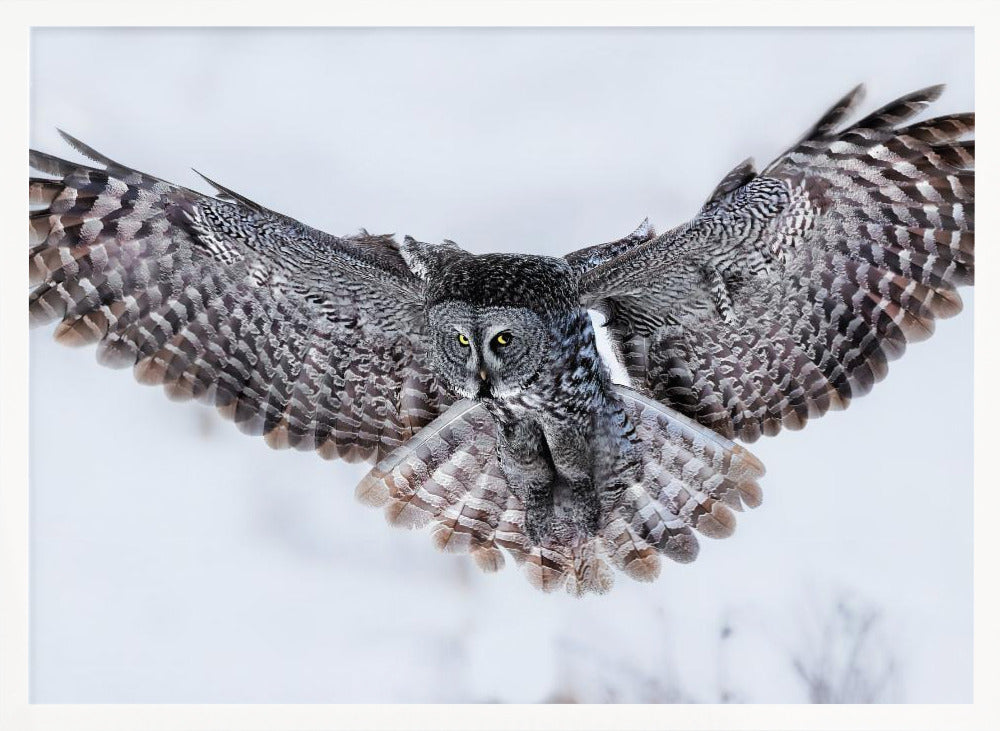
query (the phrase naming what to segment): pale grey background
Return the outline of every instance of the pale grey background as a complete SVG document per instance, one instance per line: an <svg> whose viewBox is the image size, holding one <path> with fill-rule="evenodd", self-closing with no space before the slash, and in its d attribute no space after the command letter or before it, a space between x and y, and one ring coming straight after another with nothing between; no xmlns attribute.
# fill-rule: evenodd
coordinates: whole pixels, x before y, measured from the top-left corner
<svg viewBox="0 0 1000 731"><path fill-rule="evenodd" d="M671 687L684 699L714 701L725 688L736 701L777 702L807 700L787 661L830 605L845 594L882 612L880 642L898 666L889 700L969 703L972 693L972 296L965 291L966 311L892 366L888 381L849 410L753 447L768 466L763 507L741 517L735 537L704 545L692 566L666 565L658 582L639 585L620 575L612 595L582 599L538 593L510 566L500 575L482 576L464 558L435 552L426 534L390 530L379 513L356 503L351 493L364 468L266 448L262 440L245 437L205 407L171 404L161 393L94 364L93 351L55 347L48 328L31 333L31 684L33 702L156 702L535 701L571 696L581 700L669 700ZM520 251L556 254L621 236L647 215L662 229L690 217L726 171L749 153L766 165L857 81L869 83L868 108L930 83L948 82L939 113L973 109L973 37L968 30L707 30L41 30L32 37L32 145L73 157L53 129L60 126L114 158L177 183L204 189L189 165L265 204L332 233L395 231L430 241L451 238L475 252ZM718 638L723 623L734 631L724 644Z"/></svg>

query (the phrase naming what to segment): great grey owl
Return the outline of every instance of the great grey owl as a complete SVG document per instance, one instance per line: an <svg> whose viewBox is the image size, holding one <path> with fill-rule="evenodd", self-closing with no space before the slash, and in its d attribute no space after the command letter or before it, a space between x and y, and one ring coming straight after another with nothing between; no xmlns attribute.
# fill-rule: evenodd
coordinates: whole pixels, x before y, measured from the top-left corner
<svg viewBox="0 0 1000 731"><path fill-rule="evenodd" d="M699 552L694 532L721 538L734 531L734 512L760 504L762 464L737 443L795 428L868 392L909 343L930 336L935 318L956 315L962 304L955 287L973 283L974 115L956 114L914 122L910 120L940 95L941 86L914 92L849 125L847 118L862 96L860 86L837 103L794 146L758 174L749 159L727 174L692 220L659 235L645 222L626 238L556 257L467 253L452 242L435 245L362 233L341 239L315 230L212 182L214 198L123 166L64 134L95 168L31 151L30 204L31 323L58 322L55 338L69 344L97 343L100 363L131 368L142 383L163 384L170 397L211 403L246 432L263 435L272 447L318 450L323 457L376 462L356 491L364 502L384 507L391 524L431 527L438 548L470 552L482 570L496 571L509 553L536 587L582 593L609 590L615 566L637 580L657 577L661 555L686 563ZM589 309L601 312L632 387L614 384L597 350Z"/></svg>

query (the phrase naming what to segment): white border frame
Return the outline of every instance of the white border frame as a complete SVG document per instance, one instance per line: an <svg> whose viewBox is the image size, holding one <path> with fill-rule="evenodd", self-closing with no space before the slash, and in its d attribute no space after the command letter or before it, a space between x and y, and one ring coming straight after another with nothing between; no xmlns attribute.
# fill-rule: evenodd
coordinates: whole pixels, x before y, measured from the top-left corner
<svg viewBox="0 0 1000 731"><path fill-rule="evenodd" d="M361 3L248 0L160 3L19 1L2 3L0 97L5 101L0 140L0 221L6 266L0 267L0 582L0 725L4 729L101 729L303 729L471 729L504 727L570 729L640 728L823 729L833 728L1000 729L1000 675L996 656L1000 610L996 565L986 557L997 555L998 542L989 520L999 511L997 468L985 456L996 430L992 415L998 411L997 391L987 379L999 372L996 293L990 285L998 275L998 236L985 235L977 257L978 278L975 335L975 541L974 704L957 705L814 706L796 705L687 706L401 705L68 705L29 704L28 419L28 323L23 269L13 262L24 233L24 176L28 149L29 39L31 26L308 26L720 26L782 26L975 26L976 104L981 128L978 138L980 198L994 200L1000 166L997 148L997 96L1000 92L1000 30L997 12L986 0L953 0L949 2L756 0L752 2L676 0L534 0L433 1L379 0ZM980 231L999 231L997 210L989 206L979 212Z"/></svg>

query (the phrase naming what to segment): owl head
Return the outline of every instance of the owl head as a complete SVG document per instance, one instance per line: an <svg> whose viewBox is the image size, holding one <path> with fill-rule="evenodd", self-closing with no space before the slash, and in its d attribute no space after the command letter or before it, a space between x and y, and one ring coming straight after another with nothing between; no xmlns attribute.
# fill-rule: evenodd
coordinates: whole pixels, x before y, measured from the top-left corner
<svg viewBox="0 0 1000 731"><path fill-rule="evenodd" d="M538 256L495 254L476 256L450 245L441 247L426 247L418 254L420 273L425 282L426 312L432 352L439 372L453 391L468 399L506 399L528 389L550 362L552 353L561 346L560 332L567 315L580 309L576 280L569 265L562 259Z"/></svg>

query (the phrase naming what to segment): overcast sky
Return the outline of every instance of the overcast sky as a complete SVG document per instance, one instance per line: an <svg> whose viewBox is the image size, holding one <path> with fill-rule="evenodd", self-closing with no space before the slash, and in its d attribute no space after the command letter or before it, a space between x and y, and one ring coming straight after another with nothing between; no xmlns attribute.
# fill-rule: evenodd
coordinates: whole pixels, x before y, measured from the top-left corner
<svg viewBox="0 0 1000 731"><path fill-rule="evenodd" d="M32 700L36 702L276 702L544 700L564 688L569 665L582 678L608 674L629 691L628 675L665 677L699 700L712 700L723 674L739 700L775 702L806 700L786 661L818 611L843 594L882 611L885 641L901 668L897 698L911 703L972 701L972 295L965 290L966 310L892 366L888 380L846 411L753 446L768 468L761 508L740 516L737 534L723 542L704 539L700 558L691 565L666 564L657 583L637 584L621 574L611 595L581 599L535 592L511 565L499 575L483 576L464 558L435 552L428 535L387 528L381 514L354 501L353 488L365 468L270 449L199 405L173 405L159 392L96 365L93 351L54 346L49 327L31 333ZM861 80L869 86L865 110L930 83L949 83L936 112L973 111L973 36L963 29L869 30L105 30L41 29L32 36L32 144L77 159L55 134L60 127L115 159L182 185L204 189L191 167L268 206L332 233L394 232L429 241L451 238L473 252L518 251L556 255L626 234L646 215L662 230L691 217L726 171L749 154L762 166L796 139L833 102ZM724 621L735 633L722 659L717 634Z"/></svg>

